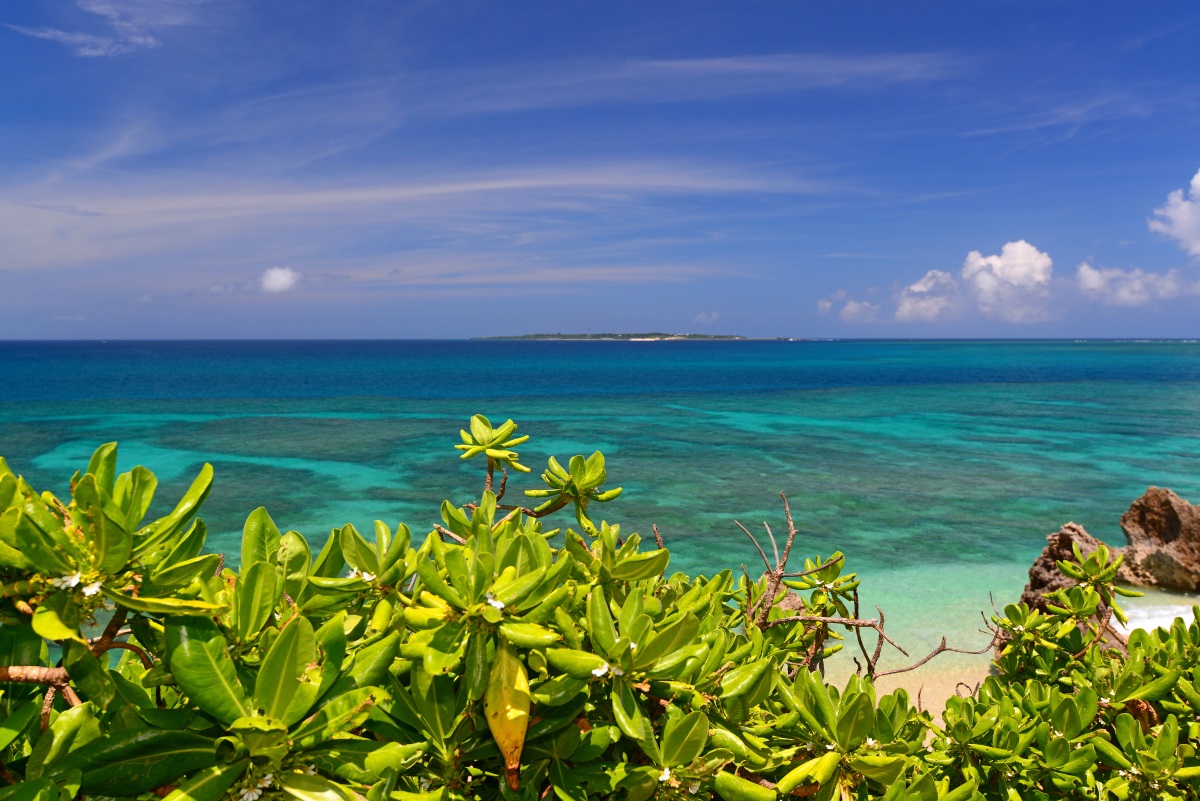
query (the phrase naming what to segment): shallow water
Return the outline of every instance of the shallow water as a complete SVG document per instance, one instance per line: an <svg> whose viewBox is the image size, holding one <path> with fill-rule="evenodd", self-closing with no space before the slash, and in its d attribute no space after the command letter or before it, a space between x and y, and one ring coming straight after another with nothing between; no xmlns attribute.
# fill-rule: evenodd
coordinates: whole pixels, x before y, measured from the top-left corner
<svg viewBox="0 0 1200 801"><path fill-rule="evenodd" d="M513 477L511 492L535 486L546 459L599 449L607 455L610 481L625 488L623 496L596 514L649 537L652 522L664 532L675 569L708 573L745 564L754 572L757 556L733 521L785 531L778 493L786 490L801 531L797 554L826 556L840 549L863 578L863 601L888 613L888 628L917 651L934 645L943 632L962 645L982 645L979 612L1015 599L1045 536L1071 519L1101 538L1121 545L1119 515L1149 485L1169 486L1185 497L1200 500L1200 345L1194 343L1054 342L461 342L0 343L0 454L38 487L60 491L98 443L119 440L123 469L142 462L160 476L160 510L180 494L204 460L216 466L217 485L204 510L212 548L236 555L242 520L253 507L265 504L279 525L318 539L346 521L368 531L374 518L407 522L420 536L428 531L443 497L466 503L482 489L478 466L457 460L457 432L475 412L516 419L533 439L519 450L534 474Z"/></svg>

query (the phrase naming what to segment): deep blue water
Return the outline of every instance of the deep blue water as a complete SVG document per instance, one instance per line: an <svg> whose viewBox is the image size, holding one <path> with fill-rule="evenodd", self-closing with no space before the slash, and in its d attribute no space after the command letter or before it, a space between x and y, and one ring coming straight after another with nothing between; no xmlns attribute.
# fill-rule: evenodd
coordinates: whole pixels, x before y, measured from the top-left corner
<svg viewBox="0 0 1200 801"><path fill-rule="evenodd" d="M602 515L644 535L658 522L681 570L711 572L757 558L732 521L784 528L777 493L786 490L804 534L798 552L826 555L841 548L864 577L864 601L882 601L894 626L916 637L973 630L991 591L1001 603L1019 593L1029 563L1050 532L1069 519L1120 545L1119 514L1149 485L1167 486L1200 501L1200 344L1185 342L613 342L0 342L0 454L41 488L59 492L97 444L118 439L124 468L140 462L159 474L161 506L169 505L205 460L217 467L217 486L204 512L214 547L235 552L243 518L264 503L280 525L316 538L347 521L367 530L375 517L428 532L442 498L469 501L480 489L478 470L456 459L457 432L475 412L516 419L533 439L520 450L535 473L513 479L513 491L535 486L546 457L605 451L611 481L627 489Z"/></svg>

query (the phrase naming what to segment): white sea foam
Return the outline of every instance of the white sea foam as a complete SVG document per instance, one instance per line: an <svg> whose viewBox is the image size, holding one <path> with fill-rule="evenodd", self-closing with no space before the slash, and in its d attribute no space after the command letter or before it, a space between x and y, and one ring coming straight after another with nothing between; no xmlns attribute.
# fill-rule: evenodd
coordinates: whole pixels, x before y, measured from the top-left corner
<svg viewBox="0 0 1200 801"><path fill-rule="evenodd" d="M1176 618L1182 618L1187 625L1193 621L1192 603L1186 603L1182 597L1178 603L1155 603L1135 606L1125 609L1130 622L1122 628L1126 631L1136 628L1151 630L1158 627L1170 628ZM1186 599L1192 602L1200 601L1200 599Z"/></svg>

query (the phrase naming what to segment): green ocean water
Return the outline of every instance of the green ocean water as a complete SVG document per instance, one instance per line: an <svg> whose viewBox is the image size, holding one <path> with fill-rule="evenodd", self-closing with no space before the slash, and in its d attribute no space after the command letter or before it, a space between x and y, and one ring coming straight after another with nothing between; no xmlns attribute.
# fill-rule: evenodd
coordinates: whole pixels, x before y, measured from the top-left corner
<svg viewBox="0 0 1200 801"><path fill-rule="evenodd" d="M604 451L610 478L625 494L596 514L646 536L657 522L672 552L672 568L699 573L762 568L755 551L733 522L785 531L779 492L787 492L801 533L795 552L801 557L843 551L862 578L863 603L882 606L895 638L921 652L945 634L957 645L982 647L979 613L1015 599L1047 534L1073 520L1106 541L1123 544L1117 519L1149 485L1165 486L1200 501L1200 345L1193 343L941 343L885 342L708 343L0 343L0 454L37 486L59 492L97 444L119 440L123 469L142 463L160 476L159 509L173 502L205 460L216 468L216 488L203 510L212 548L236 556L242 521L255 506L265 505L278 524L319 540L347 521L367 531L376 517L427 533L445 497L459 504L477 498L483 482L478 465L457 459L457 432L474 412L517 420L532 439L520 451L535 473L512 478L509 493L536 486L547 457Z"/></svg>

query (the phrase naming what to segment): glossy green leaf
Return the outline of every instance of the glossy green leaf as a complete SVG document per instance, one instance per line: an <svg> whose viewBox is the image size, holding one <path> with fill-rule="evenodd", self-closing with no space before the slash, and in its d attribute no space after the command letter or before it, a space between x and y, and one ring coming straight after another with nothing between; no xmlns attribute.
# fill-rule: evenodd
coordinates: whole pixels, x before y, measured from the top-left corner
<svg viewBox="0 0 1200 801"><path fill-rule="evenodd" d="M81 789L86 793L113 796L136 795L170 783L180 777L215 764L217 760L214 739L190 732L147 728L118 730L90 742L87 747L75 751L58 766L69 769L79 769L82 773Z"/></svg>
<svg viewBox="0 0 1200 801"><path fill-rule="evenodd" d="M611 575L614 580L621 581L635 581L649 578L660 575L666 570L670 557L669 551L665 549L660 549L629 557L622 560L611 568Z"/></svg>
<svg viewBox="0 0 1200 801"><path fill-rule="evenodd" d="M178 788L166 796L166 801L219 801L238 778L246 772L250 765L249 759L242 759L231 763L221 764L202 770L182 783Z"/></svg>
<svg viewBox="0 0 1200 801"><path fill-rule="evenodd" d="M295 531L289 531L282 537L277 555L277 562L284 593L294 600L298 599L307 581L311 560L311 553L307 541Z"/></svg>
<svg viewBox="0 0 1200 801"><path fill-rule="evenodd" d="M86 702L63 712L38 738L29 757L25 774L28 779L39 778L53 768L70 753L89 744L100 736L101 732L95 714L93 705Z"/></svg>
<svg viewBox="0 0 1200 801"><path fill-rule="evenodd" d="M625 735L635 740L641 740L647 736L647 723L644 712L637 700L633 690L624 681L616 681L613 686L612 697L612 707L615 720L618 726Z"/></svg>
<svg viewBox="0 0 1200 801"><path fill-rule="evenodd" d="M138 612L157 615L186 615L209 616L222 613L225 609L222 605L203 601L173 597L135 597L102 586L101 593L119 605Z"/></svg>
<svg viewBox="0 0 1200 801"><path fill-rule="evenodd" d="M694 711L686 715L669 719L664 727L660 752L665 766L672 767L687 765L697 758L703 751L708 741L709 720L701 711Z"/></svg>
<svg viewBox="0 0 1200 801"><path fill-rule="evenodd" d="M60 792L58 786L48 778L39 778L20 782L0 788L0 801L60 801Z"/></svg>
<svg viewBox="0 0 1200 801"><path fill-rule="evenodd" d="M39 717L42 704L41 699L35 698L20 705L6 718L0 722L0 752L4 751L26 732L32 722Z"/></svg>
<svg viewBox="0 0 1200 801"><path fill-rule="evenodd" d="M74 489L75 506L72 511L72 520L92 550L96 565L102 573L109 575L119 572L129 560L132 550L133 541L130 532L126 531L119 519L125 516L101 495L97 477L89 473L78 482Z"/></svg>
<svg viewBox="0 0 1200 801"><path fill-rule="evenodd" d="M171 617L165 624L169 667L179 686L204 712L227 724L250 713L245 694L228 651L227 643L220 630L212 620L200 617Z"/></svg>
<svg viewBox="0 0 1200 801"><path fill-rule="evenodd" d="M234 607L238 638L244 642L250 641L271 618L280 596L275 566L273 562L261 561L251 564L250 568L243 568L238 577L235 595Z"/></svg>
<svg viewBox="0 0 1200 801"><path fill-rule="evenodd" d="M311 623L307 618L301 617L284 627L267 652L259 669L255 686L255 700L267 716L282 721L288 726L296 721L288 721L288 709L300 688L308 665L316 660L317 655L315 638Z"/></svg>
<svg viewBox="0 0 1200 801"><path fill-rule="evenodd" d="M36 610L31 622L33 630L40 636L50 640L60 641L71 640L85 645L87 644L80 631L80 611L67 592L57 592L45 600Z"/></svg>
<svg viewBox="0 0 1200 801"><path fill-rule="evenodd" d="M368 687L351 690L324 704L311 719L305 722L289 736L301 748L308 747L327 740L344 731L354 729L364 721L384 693L381 689L374 687Z"/></svg>
<svg viewBox="0 0 1200 801"><path fill-rule="evenodd" d="M288 772L279 775L278 780L280 787L284 792L300 801L356 801L355 794L348 789L318 775L309 775L300 773Z"/></svg>
<svg viewBox="0 0 1200 801"><path fill-rule="evenodd" d="M259 507L249 515L244 525L241 543L241 566L243 571L257 564L266 563L273 565L280 546L281 534L264 507Z"/></svg>
<svg viewBox="0 0 1200 801"><path fill-rule="evenodd" d="M69 639L63 645L63 663L73 683L83 697L90 701L99 709L106 709L116 695L116 687L113 680L89 647Z"/></svg>

